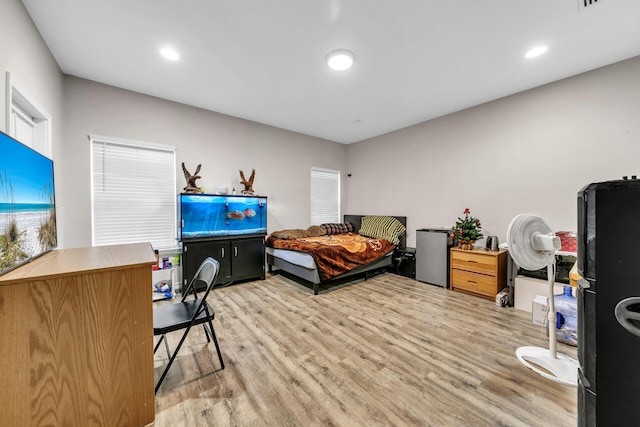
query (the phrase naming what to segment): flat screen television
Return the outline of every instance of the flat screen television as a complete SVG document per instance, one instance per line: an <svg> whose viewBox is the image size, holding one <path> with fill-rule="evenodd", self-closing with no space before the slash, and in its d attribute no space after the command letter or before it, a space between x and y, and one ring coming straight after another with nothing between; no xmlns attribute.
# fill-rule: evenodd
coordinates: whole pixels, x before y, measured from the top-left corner
<svg viewBox="0 0 640 427"><path fill-rule="evenodd" d="M179 194L179 210L180 240L188 240L227 236L254 234L267 234L267 198L258 196L246 196L199 194Z"/></svg>
<svg viewBox="0 0 640 427"><path fill-rule="evenodd" d="M0 131L0 275L9 271L57 247L57 238L55 200L54 171L53 161Z"/></svg>

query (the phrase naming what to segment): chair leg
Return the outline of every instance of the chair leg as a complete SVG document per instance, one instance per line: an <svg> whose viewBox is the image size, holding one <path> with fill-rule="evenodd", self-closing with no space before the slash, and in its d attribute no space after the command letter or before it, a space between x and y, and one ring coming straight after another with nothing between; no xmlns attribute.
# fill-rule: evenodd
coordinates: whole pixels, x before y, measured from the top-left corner
<svg viewBox="0 0 640 427"><path fill-rule="evenodd" d="M205 302L203 308L207 316L208 322L212 329L211 318L211 314L210 309L208 303ZM208 324L204 323L202 325L208 342L212 341L211 340L212 335L211 331L207 329L207 325Z"/></svg>
<svg viewBox="0 0 640 427"><path fill-rule="evenodd" d="M171 353L168 345L168 340L167 340L165 335L162 335L162 336L164 339L165 346L167 354L168 359L169 358Z"/></svg>
<svg viewBox="0 0 640 427"><path fill-rule="evenodd" d="M164 341L167 354L168 359L170 356L170 350L168 345L168 341L166 338L165 334L162 334L157 342L154 347L154 356L162 342Z"/></svg>
<svg viewBox="0 0 640 427"><path fill-rule="evenodd" d="M169 361L162 374L155 388L154 393L158 393L157 392L165 378L178 353L188 334L191 328L191 324L185 331L172 355L170 356ZM208 322L210 331L207 331L206 324L202 324L205 326L205 332L209 342L209 332L211 335L211 337L215 345L220 364L223 370L225 366L223 361L221 352L213 326L211 319L209 318ZM164 339L168 354L169 352L166 336L162 335L161 338L156 345L154 352L159 346L161 341Z"/></svg>
<svg viewBox="0 0 640 427"><path fill-rule="evenodd" d="M202 325L205 332L205 335L207 339L207 342L209 342L211 341L210 334L207 328L206 324L203 323Z"/></svg>
<svg viewBox="0 0 640 427"><path fill-rule="evenodd" d="M163 372L155 388L154 393L158 393L157 392L166 376L175 359L191 328L191 324L185 331L182 336L176 348L170 358L168 363Z"/></svg>
<svg viewBox="0 0 640 427"><path fill-rule="evenodd" d="M220 348L217 339L211 320L209 318L209 325L212 338L216 348L217 353L221 367L221 369L224 369L224 363L222 357Z"/></svg>
<svg viewBox="0 0 640 427"><path fill-rule="evenodd" d="M161 343L165 338L165 336L163 335L161 335L158 341L154 347L154 354L155 354Z"/></svg>

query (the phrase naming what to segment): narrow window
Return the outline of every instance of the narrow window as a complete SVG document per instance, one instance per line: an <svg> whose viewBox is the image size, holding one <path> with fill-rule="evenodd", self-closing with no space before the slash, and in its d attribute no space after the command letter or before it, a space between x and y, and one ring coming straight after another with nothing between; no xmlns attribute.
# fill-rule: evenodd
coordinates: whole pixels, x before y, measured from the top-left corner
<svg viewBox="0 0 640 427"><path fill-rule="evenodd" d="M325 223L340 223L340 171L316 168L314 166L311 170L311 225L317 225Z"/></svg>

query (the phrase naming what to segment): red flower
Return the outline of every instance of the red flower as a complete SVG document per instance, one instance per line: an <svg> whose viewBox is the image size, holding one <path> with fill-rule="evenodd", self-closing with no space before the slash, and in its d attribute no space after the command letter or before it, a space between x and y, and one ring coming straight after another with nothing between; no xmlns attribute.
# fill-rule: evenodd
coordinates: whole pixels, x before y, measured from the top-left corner
<svg viewBox="0 0 640 427"><path fill-rule="evenodd" d="M469 208L465 208L464 212L462 213L465 214L470 214L470 210Z"/></svg>

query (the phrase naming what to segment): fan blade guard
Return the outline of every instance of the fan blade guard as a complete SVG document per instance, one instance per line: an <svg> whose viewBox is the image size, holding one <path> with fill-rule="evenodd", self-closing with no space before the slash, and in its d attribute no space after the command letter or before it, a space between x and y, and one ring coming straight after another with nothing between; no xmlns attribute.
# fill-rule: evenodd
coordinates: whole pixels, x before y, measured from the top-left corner
<svg viewBox="0 0 640 427"><path fill-rule="evenodd" d="M507 234L508 246L510 254L516 263L521 267L527 270L533 271L538 270L546 266L547 262L544 251L554 250L559 248L559 238L553 235L551 228L546 224L542 218L535 214L518 214L510 223Z"/></svg>

